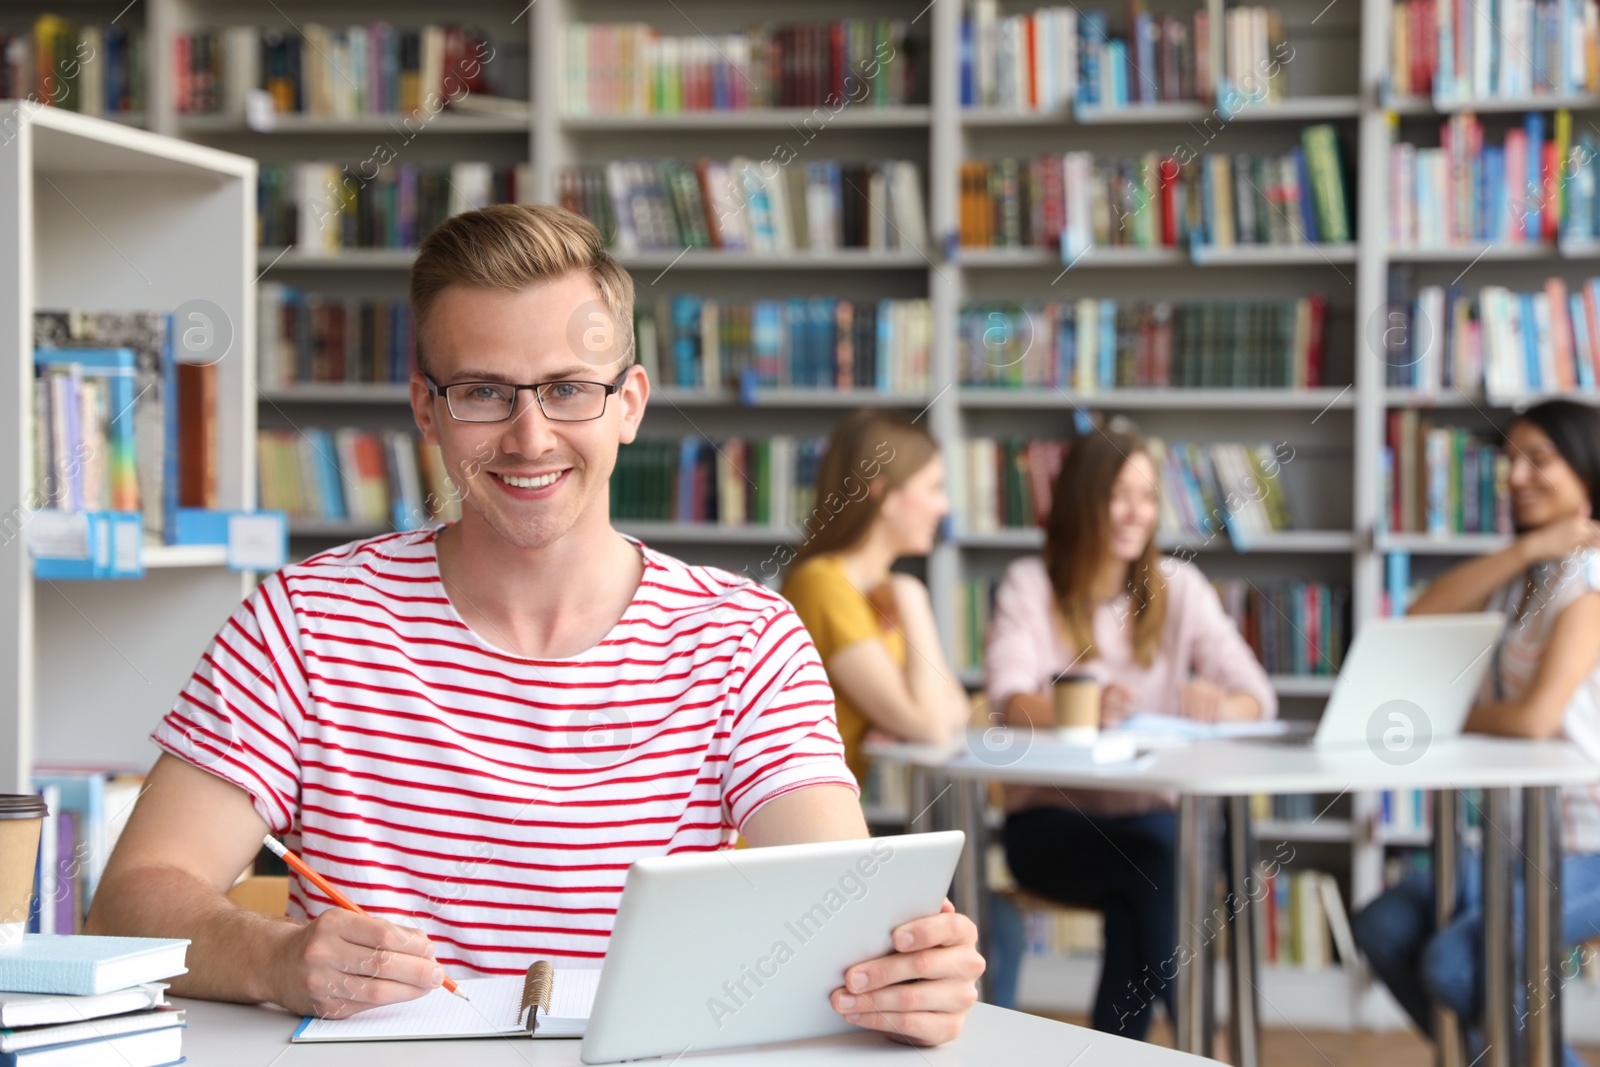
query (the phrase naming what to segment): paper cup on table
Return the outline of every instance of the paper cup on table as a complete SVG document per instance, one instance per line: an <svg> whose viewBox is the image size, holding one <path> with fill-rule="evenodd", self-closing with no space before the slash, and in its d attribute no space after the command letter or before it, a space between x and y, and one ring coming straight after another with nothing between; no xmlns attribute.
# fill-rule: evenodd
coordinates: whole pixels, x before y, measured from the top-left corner
<svg viewBox="0 0 1600 1067"><path fill-rule="evenodd" d="M19 944L27 927L43 820L49 809L39 796L30 794L18 795L0 794L0 946Z"/></svg>
<svg viewBox="0 0 1600 1067"><path fill-rule="evenodd" d="M1053 687L1054 715L1057 739L1065 744L1092 745L1098 740L1101 709L1101 686L1098 680L1088 675L1066 675L1057 680Z"/></svg>

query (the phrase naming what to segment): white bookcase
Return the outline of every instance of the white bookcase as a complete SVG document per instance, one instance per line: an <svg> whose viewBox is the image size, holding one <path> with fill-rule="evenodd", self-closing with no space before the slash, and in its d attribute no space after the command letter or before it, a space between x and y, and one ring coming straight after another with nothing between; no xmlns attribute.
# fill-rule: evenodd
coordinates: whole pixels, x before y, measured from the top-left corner
<svg viewBox="0 0 1600 1067"><path fill-rule="evenodd" d="M1586 270L1585 250L1480 249L1391 255L1385 246L1391 121L1425 139L1441 119L1428 98L1387 99L1390 0L1263 0L1282 11L1295 58L1286 64L1290 98L1218 121L1211 104L1186 103L1062 116L959 107L960 0L817 0L800 8L778 0L461 0L445 9L424 0L290 0L248 7L226 0L149 0L125 17L146 18L151 53L149 126L156 131L269 161L355 161L401 136L398 120L281 118L269 134L173 109L171 37L198 26L466 22L486 29L497 53L489 69L498 94L534 102L529 121L441 113L402 148L402 162L532 162L536 198L552 200L561 168L626 156L765 157L787 140L803 159L914 159L925 175L931 242L921 251L769 257L656 253L626 257L641 296L692 291L731 300L804 294L931 299L935 323L932 386L926 394L885 397L794 390L763 393L754 411L726 397L663 389L654 397L644 431L651 436L825 434L843 409L868 400L914 414L939 440L953 469L964 437L1064 434L1076 407L1127 415L1169 440L1289 440L1297 454L1284 473L1298 528L1237 551L1211 545L1196 561L1213 577L1315 578L1351 586L1355 625L1378 613L1386 550L1414 552L1417 572L1494 544L1494 538L1435 539L1381 534L1379 462L1387 406L1422 403L1470 421L1481 403L1387 389L1381 356L1367 347L1367 321L1384 308L1388 264L1405 260L1447 281L1465 267L1516 285L1558 269ZM1283 151L1317 121L1338 126L1359 242L1339 247L1238 249L1196 257L1177 249L1095 249L1064 270L1052 251L957 248L959 162L1081 149L1110 154L1189 147L1194 151ZM1116 389L1090 395L976 392L957 385L956 318L964 300L1086 296L1189 299L1297 296L1316 291L1327 295L1326 386L1302 391ZM926 105L841 111L807 144L796 133L806 109L636 117L564 117L559 107L565 27L574 22L648 21L670 34L718 33L765 21L819 21L862 14L909 19L923 43L932 96ZM4 674L26 693L45 637L96 665L96 678L60 698L87 704L97 691L160 708L240 590L238 577L207 566L181 566L127 588L92 591L107 604L39 606L39 621L6 638ZM1385 844L1370 832L1375 797L1349 794L1315 822L1264 823L1263 840L1291 842L1307 861L1334 868L1357 907L1380 890ZM1394 1005L1353 967L1310 972L1271 968L1265 1019L1299 1025L1364 1027L1400 1025ZM245 259L265 278L335 295L403 298L412 252L365 249L330 258L245 246ZM311 385L270 389L259 397L262 426L409 426L404 387ZM1041 544L1036 530L973 534L959 530L929 558L925 574L953 653L960 580L998 573L1010 559ZM779 530L638 523L630 530L685 559L754 570L787 535ZM1055 959L1024 970L1024 1004L1082 1008L1095 965ZM109 712L87 732L76 717L38 725L38 751L57 755L140 733ZM242 411L228 491L249 500L254 413L251 382L230 377L226 396ZM1275 678L1286 715L1314 719L1331 688L1328 679ZM114 635L140 664L150 643L170 650L171 670L142 680L111 656L80 652ZM0 739L2 766L21 775L35 746L31 712L21 711L16 737ZM295 528L301 551L380 531L330 523ZM218 247L210 230L183 266L225 262L231 286L239 249ZM1564 105L1600 113L1600 99L1495 102L1485 112ZM62 279L48 242L40 241L40 290L53 301ZM7 545L4 581L33 597L23 560ZM154 212L173 199L163 179L127 201ZM1573 1034L1600 1014L1575 1003L1567 1012ZM41 217L83 238L82 222L41 209ZM73 289L112 307L125 291L107 280L104 293ZM138 307L173 302L153 290L125 295ZM250 323L254 311L242 288L227 305ZM223 166L222 157L196 148L190 167ZM1033 2L1003 0L1003 13L1031 11ZM1170 3L1154 9L1187 15L1197 4ZM26 280L26 254L5 268ZM1205 0L1219 27L1225 0ZM167 271L157 284L189 296ZM14 500L15 463L0 488ZM1121 18L1121 3L1090 4ZM1580 982L1573 995L1600 1001ZM4 203L26 203L8 187Z"/></svg>
<svg viewBox="0 0 1600 1067"><path fill-rule="evenodd" d="M5 534L0 540L0 689L6 710L0 717L0 791L27 790L35 760L145 767L155 754L145 737L167 710L211 637L247 592L247 576L227 569L221 548L148 546L144 553L147 576L136 580L35 581L25 541L33 476L33 320L35 309L172 310L189 300L206 300L220 308L234 326L233 348L218 362L219 506L252 508L256 497L254 319L255 161L77 114L6 100L6 135L0 149L0 337L0 363L8 382L0 391L0 424L10 427L0 468Z"/></svg>

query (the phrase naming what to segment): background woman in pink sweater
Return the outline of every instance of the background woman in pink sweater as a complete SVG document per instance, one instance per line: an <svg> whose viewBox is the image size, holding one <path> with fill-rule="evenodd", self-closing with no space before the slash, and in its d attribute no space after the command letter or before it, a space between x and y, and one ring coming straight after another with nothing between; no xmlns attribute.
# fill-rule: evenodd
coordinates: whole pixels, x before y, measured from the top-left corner
<svg viewBox="0 0 1600 1067"><path fill-rule="evenodd" d="M1182 715L1205 721L1274 717L1277 702L1269 681L1206 578L1191 564L1158 554L1153 540L1159 512L1158 469L1144 441L1134 435L1098 431L1076 439L1058 477L1043 556L1020 559L1008 568L998 592L986 655L987 695L1013 725L1053 726L1051 686L1064 673L1093 675L1103 685L1102 726L1114 726L1136 710ZM1097 1029L1143 1039L1156 997L1173 1009L1176 817L1173 797L1146 794L1007 787L1004 840L1009 867L1022 888L1062 903L1099 910L1104 915L1105 953L1091 1024Z"/></svg>

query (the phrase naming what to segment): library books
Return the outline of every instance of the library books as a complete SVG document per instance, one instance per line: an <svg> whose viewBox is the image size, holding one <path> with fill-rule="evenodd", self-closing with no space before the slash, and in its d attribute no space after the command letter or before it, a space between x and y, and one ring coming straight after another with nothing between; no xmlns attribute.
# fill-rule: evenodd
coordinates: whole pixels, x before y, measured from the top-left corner
<svg viewBox="0 0 1600 1067"><path fill-rule="evenodd" d="M1139 7L1131 8L1125 35L1110 36L1105 12L1071 7L1036 8L1035 12L1001 16L997 0L976 0L961 26L960 102L962 106L1050 112L1063 111L1073 105L1115 108L1170 101L1214 99L1223 85L1239 90L1248 104L1275 102L1285 95L1287 77L1282 65L1294 54L1286 43L1281 16L1274 10L1256 7L1231 8L1224 14L1222 71L1211 70L1210 49L1211 13L1202 7L1189 16L1150 13Z"/></svg>
<svg viewBox="0 0 1600 1067"><path fill-rule="evenodd" d="M1561 205L1561 239L1565 242L1581 245L1600 242L1600 197L1597 193L1596 161L1600 156L1600 141L1592 130L1586 128L1578 132L1564 158L1557 149L1562 166L1554 171L1553 190ZM1557 119L1558 145L1560 140L1559 134L1568 129L1558 112Z"/></svg>
<svg viewBox="0 0 1600 1067"><path fill-rule="evenodd" d="M1337 963L1352 964L1355 960L1354 942L1349 933L1349 921L1335 880L1329 873L1312 870L1296 871L1280 870L1268 874L1264 870L1256 875L1265 888L1254 912L1263 961L1270 964L1308 969L1327 968Z"/></svg>
<svg viewBox="0 0 1600 1067"><path fill-rule="evenodd" d="M434 228L452 215L497 203L524 202L531 198L531 169L525 164L498 168L486 162L459 162L448 164L398 164L376 168L371 160L361 163L306 162L262 164L259 176L258 242L263 247L291 246L303 253L331 255L352 248L412 249Z"/></svg>
<svg viewBox="0 0 1600 1067"><path fill-rule="evenodd" d="M999 584L995 578L962 578L957 590L957 606L959 623L957 668L963 670L981 672L986 668L986 641L993 615L994 597Z"/></svg>
<svg viewBox="0 0 1600 1067"><path fill-rule="evenodd" d="M1273 445L1218 442L1205 445L1148 439L1161 478L1158 535L1168 540L1203 541L1226 533L1238 542L1292 527L1281 479L1282 462ZM963 532L977 533L1047 524L1055 478L1069 445L1064 441L969 437L956 473L954 513Z"/></svg>
<svg viewBox="0 0 1600 1067"><path fill-rule="evenodd" d="M306 520L334 525L347 524L353 530L410 530L459 518L460 497L448 479L436 446L421 442L409 432L310 427L299 430L262 429L257 440L262 508L285 511L291 521Z"/></svg>
<svg viewBox="0 0 1600 1067"><path fill-rule="evenodd" d="M1564 278L1550 277L1539 291L1516 292L1502 286L1484 286L1473 295L1458 284L1426 286L1413 290L1414 275L1408 268L1391 267L1387 310L1391 327L1384 337L1393 345L1384 354L1388 384L1434 394L1450 388L1466 394L1511 399L1544 393L1594 392L1600 385L1600 278L1589 278L1569 288Z"/></svg>
<svg viewBox="0 0 1600 1067"><path fill-rule="evenodd" d="M1083 298L1076 300L1021 303L1005 301L968 302L961 307L958 322L958 361L963 385L1064 389L1086 393L1109 388L1308 388L1322 385L1326 298L1316 294L1289 301L1215 301L1184 303Z"/></svg>
<svg viewBox="0 0 1600 1067"><path fill-rule="evenodd" d="M1600 87L1600 12L1593 0L1532 0L1520 3L1477 4L1474 0L1436 0L1434 27L1417 26L1419 33L1431 33L1436 43L1430 46L1437 65L1433 87L1434 97L1445 101L1552 94L1597 93Z"/></svg>
<svg viewBox="0 0 1600 1067"><path fill-rule="evenodd" d="M678 440L642 439L621 447L610 487L611 513L614 521L654 521L735 526L757 525L787 531L808 526L814 530L822 520L813 514L816 475L826 439L776 435L765 439L733 438L714 440L689 436Z"/></svg>
<svg viewBox="0 0 1600 1067"><path fill-rule="evenodd" d="M835 297L801 297L748 301L727 301L690 294L678 294L635 303L635 342L639 360L653 383L667 387L719 390L732 386L770 388L859 388L890 392L919 392L928 390L932 332L930 303L926 300L853 301Z"/></svg>
<svg viewBox="0 0 1600 1067"><path fill-rule="evenodd" d="M415 362L415 334L407 300L341 297L298 290L282 283L263 282L258 285L258 351L260 384L266 389L299 383L403 383L409 381Z"/></svg>
<svg viewBox="0 0 1600 1067"><path fill-rule="evenodd" d="M1509 490L1510 461L1497 444L1460 427L1439 425L1412 407L1388 411L1381 458L1382 526L1388 532L1441 535L1456 533L1496 533L1509 535L1512 531Z"/></svg>
<svg viewBox="0 0 1600 1067"><path fill-rule="evenodd" d="M919 84L918 44L905 20L853 18L821 23L767 24L739 33L684 36L665 35L646 23L568 24L563 49L563 111L568 116L673 114L709 110L724 111L774 107L827 108L815 118L820 123L845 106L896 106L926 101Z"/></svg>
<svg viewBox="0 0 1600 1067"><path fill-rule="evenodd" d="M959 234L962 247L1060 247L1065 258L1091 247L1174 247L1340 243L1352 240L1349 199L1338 137L1330 125L1303 129L1300 144L1283 155L1151 152L1107 161L1082 150L1024 160L966 161L960 168Z"/></svg>
<svg viewBox="0 0 1600 1067"><path fill-rule="evenodd" d="M1390 91L1397 95L1432 95L1438 66L1438 49L1440 42L1437 26L1439 0L1394 0L1391 7L1390 36Z"/></svg>
<svg viewBox="0 0 1600 1067"><path fill-rule="evenodd" d="M1571 113L1558 110L1551 121L1541 112L1528 112L1520 128L1507 129L1501 145L1487 144L1481 121L1469 111L1452 115L1441 127L1439 148L1422 147L1406 141L1392 145L1390 151L1390 247L1396 249L1428 248L1473 243L1521 244L1553 241L1561 225L1563 166L1569 156ZM1581 166L1570 175L1576 185Z"/></svg>
<svg viewBox="0 0 1600 1067"><path fill-rule="evenodd" d="M1213 581L1222 603L1264 670L1270 675L1331 676L1339 670L1350 636L1350 588L1317 581L1278 581L1225 579Z"/></svg>
<svg viewBox="0 0 1600 1067"><path fill-rule="evenodd" d="M44 506L75 511L141 511L145 532L153 540L175 543L178 538L177 515L179 508L216 509L218 501L217 366L178 360L171 313L156 311L36 311L34 329L36 375L34 385L34 489Z"/></svg>
<svg viewBox="0 0 1600 1067"><path fill-rule="evenodd" d="M919 167L908 161L849 163L828 160L798 161L792 148L782 144L765 160L737 157L727 161L623 160L564 168L558 179L559 204L594 221L618 254L712 248L728 251L770 254L862 248L875 251L922 250L927 244L927 222Z"/></svg>
<svg viewBox="0 0 1600 1067"><path fill-rule="evenodd" d="M142 26L79 24L55 15L43 14L36 18L31 29L0 31L0 99L24 99L93 115L126 115L146 110L145 34Z"/></svg>
<svg viewBox="0 0 1600 1067"><path fill-rule="evenodd" d="M496 50L482 30L470 26L433 24L402 29L385 22L336 28L305 21L296 30L244 25L195 29L174 34L171 43L173 96L177 112L194 114L223 113L244 120L247 96L253 91L266 91L277 113L344 118L370 114L434 114L459 97L491 91L488 76Z"/></svg>
<svg viewBox="0 0 1600 1067"><path fill-rule="evenodd" d="M34 904L30 912L29 931L68 934L81 933L88 909L107 861L143 787L144 775L104 770L39 767L34 774L33 787L45 797L50 810L42 827Z"/></svg>

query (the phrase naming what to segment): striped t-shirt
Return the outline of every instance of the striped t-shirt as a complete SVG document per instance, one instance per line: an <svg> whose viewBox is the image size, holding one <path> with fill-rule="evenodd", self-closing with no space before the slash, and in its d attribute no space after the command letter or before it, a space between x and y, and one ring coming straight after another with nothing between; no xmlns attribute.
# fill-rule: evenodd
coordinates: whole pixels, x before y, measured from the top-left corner
<svg viewBox="0 0 1600 1067"><path fill-rule="evenodd" d="M834 698L812 642L788 603L759 585L714 568L691 566L641 545L643 578L623 616L599 644L567 660L533 660L504 652L466 625L444 593L433 530L358 541L285 568L264 581L222 628L153 738L164 750L244 788L273 832L370 914L426 932L441 962L463 973L521 974L535 957L590 967L603 958L628 865L641 857L728 847L736 830L762 804L792 790L824 783L854 788L833 718ZM309 919L333 905L314 886L292 879L289 916Z"/></svg>

